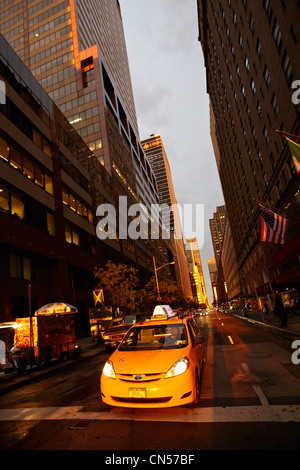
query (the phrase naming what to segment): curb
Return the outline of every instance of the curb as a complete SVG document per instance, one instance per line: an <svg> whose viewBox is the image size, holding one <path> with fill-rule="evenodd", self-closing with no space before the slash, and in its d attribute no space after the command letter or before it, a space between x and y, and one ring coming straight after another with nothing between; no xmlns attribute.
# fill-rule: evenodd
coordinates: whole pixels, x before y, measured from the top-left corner
<svg viewBox="0 0 300 470"><path fill-rule="evenodd" d="M300 331L279 327L270 323L265 322L261 321L248 317L243 316L229 312L225 312L230 315L238 318L261 327L270 328L274 330L279 334L286 337L300 338Z"/></svg>
<svg viewBox="0 0 300 470"><path fill-rule="evenodd" d="M65 361L58 360L50 366L34 371L30 371L26 372L22 377L16 372L5 374L5 377L0 378L0 395L17 389L38 379L39 378L47 375L54 371L58 370L66 366L87 358L88 357L94 356L105 352L105 347L102 345L96 348L95 346L91 347L90 348L90 344L82 348L81 355L75 358L68 359Z"/></svg>

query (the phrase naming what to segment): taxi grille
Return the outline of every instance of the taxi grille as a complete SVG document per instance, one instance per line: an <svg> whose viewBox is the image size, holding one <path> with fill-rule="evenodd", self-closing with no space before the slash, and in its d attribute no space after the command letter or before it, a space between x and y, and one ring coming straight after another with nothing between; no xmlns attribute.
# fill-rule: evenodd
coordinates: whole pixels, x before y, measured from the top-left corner
<svg viewBox="0 0 300 470"><path fill-rule="evenodd" d="M139 403L150 404L161 403L165 403L171 400L172 397L151 398L130 398L118 397L112 396L111 398L116 401L118 402L127 403Z"/></svg>
<svg viewBox="0 0 300 470"><path fill-rule="evenodd" d="M138 383L149 382L161 379L164 375L160 373L153 373L151 374L118 374L118 379L125 382L131 382Z"/></svg>

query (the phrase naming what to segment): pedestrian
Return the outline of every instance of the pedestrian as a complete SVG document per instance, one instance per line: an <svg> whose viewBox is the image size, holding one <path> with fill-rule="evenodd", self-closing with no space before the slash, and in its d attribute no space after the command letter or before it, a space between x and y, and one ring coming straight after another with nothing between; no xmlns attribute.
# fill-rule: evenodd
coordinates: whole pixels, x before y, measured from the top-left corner
<svg viewBox="0 0 300 470"><path fill-rule="evenodd" d="M286 309L283 304L282 300L278 297L277 297L275 301L275 305L274 314L279 317L281 323L281 327L283 327L287 325L287 313Z"/></svg>

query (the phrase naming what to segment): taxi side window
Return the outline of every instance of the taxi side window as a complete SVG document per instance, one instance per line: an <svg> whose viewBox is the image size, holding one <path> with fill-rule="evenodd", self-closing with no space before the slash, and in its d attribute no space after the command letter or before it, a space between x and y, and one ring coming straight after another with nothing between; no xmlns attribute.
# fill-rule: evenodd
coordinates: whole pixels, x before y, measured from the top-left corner
<svg viewBox="0 0 300 470"><path fill-rule="evenodd" d="M192 327L191 322L188 322L187 326L188 326L189 333L191 338L192 343L194 346L195 338L195 333Z"/></svg>
<svg viewBox="0 0 300 470"><path fill-rule="evenodd" d="M188 326L190 334L192 341L193 345L196 337L201 336L201 333L199 328L195 322L189 321L188 324Z"/></svg>

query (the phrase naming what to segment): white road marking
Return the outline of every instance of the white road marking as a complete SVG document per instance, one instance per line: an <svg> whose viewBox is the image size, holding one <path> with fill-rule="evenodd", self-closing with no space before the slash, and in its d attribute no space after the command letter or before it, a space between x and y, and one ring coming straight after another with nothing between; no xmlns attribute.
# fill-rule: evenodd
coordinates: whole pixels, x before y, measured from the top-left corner
<svg viewBox="0 0 300 470"><path fill-rule="evenodd" d="M220 422L224 423L235 422L300 422L300 405L273 405L271 406L248 406L216 407L190 408L155 409L149 410L145 409L141 410L121 408L114 408L110 411L102 412L82 411L82 407L55 407L0 409L0 421L65 420L100 420L104 421L111 420L125 420L159 422L181 422L204 423L213 423Z"/></svg>
<svg viewBox="0 0 300 470"><path fill-rule="evenodd" d="M261 402L262 406L269 406L269 402L268 402L267 398L263 392L260 386L256 384L251 384L253 389L257 395ZM242 366L244 370L247 374L249 374L251 373L246 363L242 363Z"/></svg>

